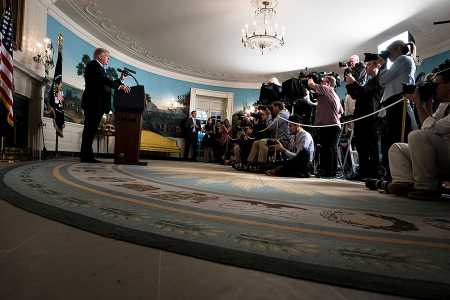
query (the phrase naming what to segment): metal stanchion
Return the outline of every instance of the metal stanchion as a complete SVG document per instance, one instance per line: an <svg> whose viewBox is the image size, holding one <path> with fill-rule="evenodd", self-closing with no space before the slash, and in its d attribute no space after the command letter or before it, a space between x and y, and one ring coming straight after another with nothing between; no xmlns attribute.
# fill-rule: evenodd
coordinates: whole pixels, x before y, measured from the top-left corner
<svg viewBox="0 0 450 300"><path fill-rule="evenodd" d="M58 158L58 146L59 138L57 132L56 134L55 149L55 158Z"/></svg>
<svg viewBox="0 0 450 300"><path fill-rule="evenodd" d="M405 143L405 139L406 123L407 107L407 103L408 99L405 97L403 97L403 106L402 123L401 140L402 143Z"/></svg>

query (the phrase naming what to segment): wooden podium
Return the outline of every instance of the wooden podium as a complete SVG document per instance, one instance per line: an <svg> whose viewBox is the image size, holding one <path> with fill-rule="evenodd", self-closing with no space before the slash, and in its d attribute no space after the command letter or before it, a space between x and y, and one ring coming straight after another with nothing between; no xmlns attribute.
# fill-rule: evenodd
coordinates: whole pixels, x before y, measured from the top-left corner
<svg viewBox="0 0 450 300"><path fill-rule="evenodd" d="M114 115L116 131L115 139L114 162L116 164L125 164L146 165L147 163L139 161L139 154L142 126L142 115L145 105L144 87L142 85L131 87L130 93L125 93L122 91L116 91L114 98L114 105L115 111Z"/></svg>

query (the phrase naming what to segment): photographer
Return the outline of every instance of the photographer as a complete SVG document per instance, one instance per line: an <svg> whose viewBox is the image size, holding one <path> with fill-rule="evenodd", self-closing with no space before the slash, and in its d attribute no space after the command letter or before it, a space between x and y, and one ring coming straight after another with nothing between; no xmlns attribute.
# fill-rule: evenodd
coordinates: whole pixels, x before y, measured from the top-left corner
<svg viewBox="0 0 450 300"><path fill-rule="evenodd" d="M309 88L314 90L317 94L317 107L316 112L315 125L332 125L334 126L318 128L319 141L321 145L320 152L320 171L319 176L326 177L335 177L337 169L337 146L340 130L340 118L343 112L343 109L339 98L334 89L336 85L336 79L331 76L325 76L320 84L316 83L312 78L308 80L308 84Z"/></svg>
<svg viewBox="0 0 450 300"><path fill-rule="evenodd" d="M243 131L233 145L234 161L233 167L239 169L243 166L241 165L247 163L247 158L250 152L252 145L254 141L253 132L253 128L250 126L246 126Z"/></svg>
<svg viewBox="0 0 450 300"><path fill-rule="evenodd" d="M410 132L408 139L408 143L395 143L389 150L389 160L393 181L388 185L387 191L399 195L408 195L410 198L422 200L437 200L440 196L440 181L450 177L450 60L439 66L432 82L433 92L433 96L423 100L423 93L420 92L421 87L416 88L414 94L407 95L409 99L413 100L417 107L419 116L423 122L422 129ZM440 103L436 112L432 115L432 100L436 101Z"/></svg>
<svg viewBox="0 0 450 300"><path fill-rule="evenodd" d="M347 62L340 62L339 65L340 68L344 69L344 80L348 76L352 76L357 83L362 86L365 84L367 77L366 73L365 66L360 60L359 55L353 54L355 55L350 56ZM347 94L344 99L343 105L344 111L344 117L349 117L353 116L355 108L355 99L349 94ZM349 129L353 128L353 124L351 123L347 125Z"/></svg>
<svg viewBox="0 0 450 300"><path fill-rule="evenodd" d="M355 55L350 56L347 62L348 63L339 63L339 67L344 68L344 78L348 76L346 75L351 75L359 85L364 85L367 76L366 75L366 71L365 66L364 64L360 62L360 60L359 56L355 54Z"/></svg>
<svg viewBox="0 0 450 300"><path fill-rule="evenodd" d="M288 159L282 162L282 165L267 171L266 174L270 176L280 176L309 177L309 171L314 155L314 142L312 136L299 125L303 123L301 117L297 115L292 115L289 119L292 123L289 124L290 134L290 141L288 147L286 148L279 142L271 147L276 151L280 152Z"/></svg>
<svg viewBox="0 0 450 300"><path fill-rule="evenodd" d="M391 104L403 97L403 84L414 84L416 68L414 59L416 56L416 49L414 43L407 44L400 40L398 40L389 45L386 51L380 54L381 58L377 61L382 65L379 75L380 84L384 87L384 92L381 101L381 106L386 106ZM385 111L380 112L379 117L383 119L383 125L381 139L382 164L386 169L386 180L390 181L390 177L388 158L388 151L391 145L401 141L402 132L403 104L399 103ZM404 136L407 137L409 132L417 127L412 109L409 103L407 105L407 117L404 130ZM393 63L390 69L386 69L386 63L388 57Z"/></svg>
<svg viewBox="0 0 450 300"><path fill-rule="evenodd" d="M317 104L317 102L315 102L311 101L311 96L310 92L306 88L305 92L305 96L302 97L298 99L295 105L295 113L302 117L302 121L303 119L303 124L307 125L311 125L313 122L313 117ZM305 130L310 131L310 128L306 128Z"/></svg>
<svg viewBox="0 0 450 300"><path fill-rule="evenodd" d="M263 131L265 130L269 124L269 121L271 113L267 106L259 106L256 112L252 114L254 118L253 125L253 134L256 140L264 139L265 138L269 138L270 134L271 133L267 130Z"/></svg>
<svg viewBox="0 0 450 300"><path fill-rule="evenodd" d="M271 105L270 109L271 113L269 116L268 126L269 124L271 126L269 130L270 134L270 139L262 139L258 140L253 143L252 148L248 157L248 162L259 166L267 163L268 153L268 142L272 140L276 140L280 141L283 145L287 146L289 142L289 135L288 122L284 120L278 118L278 116L282 117L287 120L289 117L289 113L285 110L282 102L278 101L274 101Z"/></svg>
<svg viewBox="0 0 450 300"><path fill-rule="evenodd" d="M284 104L280 101L274 101L271 105L271 110L270 108L271 113L269 117L269 125L273 124L270 129L271 138L279 140L282 144L286 146L289 142L289 133L288 122L286 121L289 117L289 112L285 108ZM286 120L279 119L278 116L283 118Z"/></svg>
<svg viewBox="0 0 450 300"><path fill-rule="evenodd" d="M345 78L347 84L346 88L351 97L355 99L355 103L354 118L358 118L369 114L377 110L383 93L383 89L380 85L378 76L380 65L378 62L379 56L375 54L365 53L366 73L370 79L363 85L358 82L350 73ZM372 116L358 121L354 123L354 138L359 160L359 171L356 177L360 179L367 178L377 178L377 169L379 162L378 139L376 124L377 116Z"/></svg>

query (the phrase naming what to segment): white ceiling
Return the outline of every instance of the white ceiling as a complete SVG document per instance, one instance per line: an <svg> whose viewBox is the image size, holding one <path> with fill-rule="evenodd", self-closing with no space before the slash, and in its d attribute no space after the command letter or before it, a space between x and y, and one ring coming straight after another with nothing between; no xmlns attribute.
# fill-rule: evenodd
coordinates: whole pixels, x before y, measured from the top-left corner
<svg viewBox="0 0 450 300"><path fill-rule="evenodd" d="M416 39L419 56L425 57L450 49L450 24L434 26L433 21L450 19L450 0L314 0L279 0L276 17L278 24L286 26L286 46L262 56L259 52L242 47L240 39L242 26L251 22L254 10L250 4L251 0L183 0L58 0L55 5L70 18L97 38L125 54L149 65L192 76L223 81L260 82L275 75L285 78L306 67L313 68L332 66L354 53L361 54L370 51L375 51L378 44L403 31L410 30Z"/></svg>

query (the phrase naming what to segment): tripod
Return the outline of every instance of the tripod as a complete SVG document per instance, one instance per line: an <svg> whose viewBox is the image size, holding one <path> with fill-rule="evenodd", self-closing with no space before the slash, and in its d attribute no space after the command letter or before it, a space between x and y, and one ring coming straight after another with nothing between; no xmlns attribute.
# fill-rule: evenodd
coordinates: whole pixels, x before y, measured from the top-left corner
<svg viewBox="0 0 450 300"><path fill-rule="evenodd" d="M340 137L338 141L338 170L340 170L340 176L338 177L344 178L350 176L354 176L359 165L357 158L357 151L353 150L352 142L354 134L354 130L351 128L347 128L350 134L342 134L347 129L344 125L341 130Z"/></svg>

